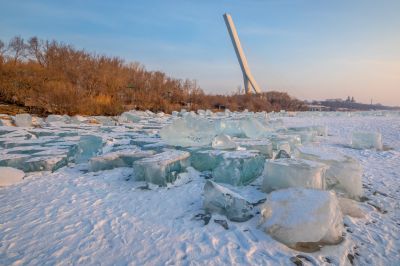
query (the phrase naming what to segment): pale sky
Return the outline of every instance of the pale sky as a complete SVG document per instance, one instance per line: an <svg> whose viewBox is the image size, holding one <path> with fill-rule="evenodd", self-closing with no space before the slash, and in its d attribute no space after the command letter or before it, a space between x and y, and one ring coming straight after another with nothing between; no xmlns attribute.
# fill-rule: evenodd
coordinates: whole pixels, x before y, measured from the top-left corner
<svg viewBox="0 0 400 266"><path fill-rule="evenodd" d="M79 0L61 1L51 0L23 1L0 0L0 39L7 41L16 34L26 38L34 36L44 39L55 39L89 51L123 58L127 61L137 61L145 65L148 70L160 70L174 77L195 79L206 92L219 93L228 93L236 91L237 87L242 86L242 75L222 16L226 11L232 15L253 75L263 91L274 90L284 91L300 99L346 98L353 95L357 101L369 103L371 99L376 103L400 106L400 0L383 1L361 0L353 1L257 0L227 1L211 0L195 1L191 0L169 1L109 1Z"/></svg>

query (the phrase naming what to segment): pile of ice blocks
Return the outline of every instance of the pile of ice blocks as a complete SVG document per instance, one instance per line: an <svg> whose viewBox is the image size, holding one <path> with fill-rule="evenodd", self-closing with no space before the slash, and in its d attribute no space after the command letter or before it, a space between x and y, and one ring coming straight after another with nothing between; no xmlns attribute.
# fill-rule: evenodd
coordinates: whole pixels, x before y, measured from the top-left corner
<svg viewBox="0 0 400 266"><path fill-rule="evenodd" d="M251 219L259 219L261 228L272 237L293 248L304 247L304 242L315 246L340 242L343 230L342 209L345 214L352 213L354 217L362 217L357 211L357 204L349 199L359 200L362 196L362 169L359 162L347 155L339 153L334 147L325 147L318 143L329 137L327 125L318 125L285 127L284 117L293 116L320 116L322 113L292 113L284 111L277 113L232 112L228 110L216 113L209 110L187 111L174 111L172 115L147 111L136 111L132 110L115 117L53 115L43 118L22 114L14 116L0 115L0 186L22 182L26 173L37 171L57 171L61 168L78 166L83 170L94 172L105 171L120 167L130 168L132 172L130 182L147 182L162 187L184 185L178 179L187 175L191 171L199 171L204 183L203 207L208 214L217 213L234 222L245 222ZM354 149L374 149L378 151L383 149L381 134L372 132L354 132L349 142ZM251 186L267 199L263 206L248 197L248 190ZM339 113L326 113L322 115L344 115Z"/></svg>

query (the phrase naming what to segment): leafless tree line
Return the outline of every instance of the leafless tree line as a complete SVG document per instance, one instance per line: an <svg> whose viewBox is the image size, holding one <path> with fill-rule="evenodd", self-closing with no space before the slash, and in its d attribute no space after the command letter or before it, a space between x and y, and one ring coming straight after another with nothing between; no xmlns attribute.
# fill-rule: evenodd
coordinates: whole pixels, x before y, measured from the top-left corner
<svg viewBox="0 0 400 266"><path fill-rule="evenodd" d="M32 111L42 114L55 113L63 114L116 115L127 109L137 109L169 112L183 108L190 109L219 109L228 108L232 110L240 110L247 109L255 111L265 110L267 111L284 109L289 110L297 110L303 108L302 103L290 97L285 93L271 92L259 95L206 95L194 80L182 80L169 77L163 72L146 70L144 66L138 63L127 63L121 58L90 53L56 41L39 40L36 36L25 41L22 37L16 36L6 43L0 40L0 97L1 101L31 108Z"/></svg>

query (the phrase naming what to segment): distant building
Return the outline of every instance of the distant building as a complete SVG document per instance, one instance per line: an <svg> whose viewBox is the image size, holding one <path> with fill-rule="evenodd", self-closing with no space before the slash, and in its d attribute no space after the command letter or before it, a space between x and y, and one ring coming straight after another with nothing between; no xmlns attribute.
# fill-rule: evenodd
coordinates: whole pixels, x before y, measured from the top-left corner
<svg viewBox="0 0 400 266"><path fill-rule="evenodd" d="M325 106L321 105L320 105L311 104L307 105L308 110L311 111L330 111L330 107Z"/></svg>
<svg viewBox="0 0 400 266"><path fill-rule="evenodd" d="M336 98L334 99L327 99L324 101L331 102L343 102L344 100L340 98Z"/></svg>

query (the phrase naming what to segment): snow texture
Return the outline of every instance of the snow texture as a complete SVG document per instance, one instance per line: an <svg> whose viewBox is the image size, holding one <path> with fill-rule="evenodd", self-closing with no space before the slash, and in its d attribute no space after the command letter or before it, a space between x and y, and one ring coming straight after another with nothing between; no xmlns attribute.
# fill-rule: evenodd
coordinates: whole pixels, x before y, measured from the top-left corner
<svg viewBox="0 0 400 266"><path fill-rule="evenodd" d="M383 111L371 112L297 112L262 113L240 112L200 112L199 117L209 130L206 137L208 144L198 145L197 132L185 133L187 148L172 147L160 138L160 129L182 119L197 120L191 112L176 112L172 115L129 111L140 118L139 122L120 121L120 117L107 118L75 116L51 116L43 120L32 117L34 127L14 127L12 116L0 115L0 166L16 168L33 158L67 156L68 164L53 171L27 172L20 182L0 189L0 265L290 265L294 262L298 265L400 265L400 260L400 204L399 178L400 168L400 113ZM266 130L257 141L270 142L275 153L278 141L288 142L292 151L302 145L300 132L312 132L312 142L305 144L320 150L322 159L349 156L361 165L362 196L356 201L340 198L339 203L343 213L344 230L343 241L337 244L317 246L320 250L304 250L307 244L296 245L292 250L258 226L261 219L260 205L269 195L261 191L262 178L256 178L247 185L241 186L222 185L242 197L253 206L254 217L244 222L234 222L218 212L204 213L204 184L209 180L216 181L212 174L214 169L225 161L223 155L229 151L213 150L211 143L214 137L220 134L229 135L238 146L238 152L257 150L261 156L269 158L262 149L239 144L239 142L255 142L255 138L247 138L240 127L241 120L255 118ZM171 149L191 153L188 159L194 168L195 154L205 154L198 171L189 166L171 174L176 180L161 187L148 182L135 180L136 173L133 167L121 167L93 172L89 171L91 158L119 152L152 151L147 158ZM383 149L354 149L350 147L353 132L381 132ZM85 153L85 160L74 161L83 135L96 136L95 149ZM334 186L334 190L344 196L349 193ZM324 136L318 128L326 128L330 135ZM319 196L312 206L323 204ZM197 217L208 217L208 225ZM300 217L305 217L297 208L294 213ZM286 194L289 203L296 203L297 198L293 200ZM296 219L287 221L295 223Z"/></svg>
<svg viewBox="0 0 400 266"><path fill-rule="evenodd" d="M22 171L11 167L0 167L0 187L12 185L21 182L25 175L26 174Z"/></svg>

